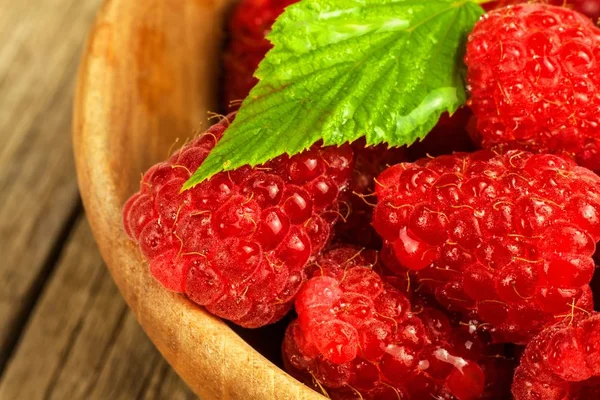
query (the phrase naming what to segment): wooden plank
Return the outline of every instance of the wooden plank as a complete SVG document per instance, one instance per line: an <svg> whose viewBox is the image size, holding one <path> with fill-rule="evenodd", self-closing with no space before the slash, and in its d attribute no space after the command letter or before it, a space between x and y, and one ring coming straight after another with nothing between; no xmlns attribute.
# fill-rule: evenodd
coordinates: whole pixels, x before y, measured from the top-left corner
<svg viewBox="0 0 600 400"><path fill-rule="evenodd" d="M42 398L50 386L55 372L60 366L61 362L81 330L81 323L87 309L96 295L103 295L100 291L103 275L102 262L90 232L82 218L78 223L62 256L51 282L46 288L22 337L18 348L9 362L0 382L0 398L5 399L20 398L35 399ZM117 304L117 313L122 313L123 304ZM106 295L115 295L114 291Z"/></svg>
<svg viewBox="0 0 600 400"><path fill-rule="evenodd" d="M130 399L137 398L146 388L161 357L150 341L144 336L133 314L128 312L125 317L120 331L110 351L99 376L87 399ZM56 399L66 398L57 395Z"/></svg>
<svg viewBox="0 0 600 400"><path fill-rule="evenodd" d="M3 262L0 275L0 370L38 295L54 266L53 252L60 249L60 233L69 227L68 217L77 209L78 198L71 152L70 133L72 94L81 47L96 10L102 0L0 0L0 96L2 103L0 114L0 250ZM61 258L30 319L0 381L0 399L75 399L104 398L104 394L110 393L112 398L193 398L192 394L152 346L128 310L103 265L85 221L80 219ZM131 370L131 362L145 367ZM136 381L131 385L120 385L129 379Z"/></svg>
<svg viewBox="0 0 600 400"><path fill-rule="evenodd" d="M175 374L142 331L133 314L128 312L123 324L123 328L118 337L105 364L101 374L88 398L100 400L107 399L121 399L126 400L135 398L172 399L180 398L185 399L194 399L193 394ZM57 400L65 397L56 396Z"/></svg>
<svg viewBox="0 0 600 400"><path fill-rule="evenodd" d="M0 370L9 353L40 289L50 270L53 252L57 241L78 201L70 138L72 91L81 47L96 10L102 0L30 0L24 1L0 0L0 98L2 102L0 109L0 231L0 253L3 257L0 274Z"/></svg>
<svg viewBox="0 0 600 400"><path fill-rule="evenodd" d="M86 221L82 216L77 222L50 282L46 287L20 342L0 380L0 399L6 400L69 399L132 399L136 398L159 399L192 399L193 395L185 385L172 371L145 335L126 306L102 262Z"/></svg>

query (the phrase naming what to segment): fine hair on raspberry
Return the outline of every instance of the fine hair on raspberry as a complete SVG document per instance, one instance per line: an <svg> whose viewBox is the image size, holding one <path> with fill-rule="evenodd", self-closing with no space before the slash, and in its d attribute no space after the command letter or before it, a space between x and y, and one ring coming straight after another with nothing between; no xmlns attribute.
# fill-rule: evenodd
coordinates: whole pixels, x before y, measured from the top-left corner
<svg viewBox="0 0 600 400"><path fill-rule="evenodd" d="M496 341L524 343L546 326L559 320L574 306L585 309L593 308L589 285L595 269L593 256L600 233L600 178L592 172L575 164L572 160L552 155L537 155L517 150L509 151L503 154L483 150L473 153L461 153L392 166L379 176L376 192L378 201L373 218L375 228L393 250L397 262L389 267L402 277L409 273L420 290L435 296L436 300L450 311L460 312L466 321L471 321L491 331Z"/></svg>
<svg viewBox="0 0 600 400"><path fill-rule="evenodd" d="M345 195L353 166L353 154L349 145L323 148L316 146L305 152L292 157L282 156L256 168L243 167L233 171L219 173L189 190L181 192L182 186L194 171L199 167L221 137L235 115L230 115L192 141L166 161L153 166L143 176L139 191L130 198L124 207L123 216L125 230L136 243L149 264L151 274L166 288L177 293L185 293L187 297L216 315L246 327L257 327L278 321L291 307L291 302L305 279L304 268L309 259L317 254L330 239L333 225L338 218L338 204Z"/></svg>
<svg viewBox="0 0 600 400"><path fill-rule="evenodd" d="M308 269L310 278L298 294L295 303L298 319L289 326L283 344L284 363L289 373L318 390L324 391L333 399L420 399L437 398L465 400L486 398L492 393L502 396L508 386L512 364L491 354L492 347L487 348L478 336L455 324L445 315L420 298L409 299L404 280L385 274L380 268L376 251L343 246L324 251Z"/></svg>
<svg viewBox="0 0 600 400"><path fill-rule="evenodd" d="M467 75L470 98L468 103L477 118L475 140L485 148L522 149L542 153L562 154L573 158L581 165L595 171L600 171L600 55L600 29L586 16L568 8L539 3L527 3L497 9L485 14L475 26L469 37L465 59L468 69Z"/></svg>
<svg viewBox="0 0 600 400"><path fill-rule="evenodd" d="M512 388L512 392L514 400L561 400L565 399L590 400L600 398L600 313L591 314L574 309L572 314L556 325L547 328L535 337L526 347L519 366L516 371Z"/></svg>

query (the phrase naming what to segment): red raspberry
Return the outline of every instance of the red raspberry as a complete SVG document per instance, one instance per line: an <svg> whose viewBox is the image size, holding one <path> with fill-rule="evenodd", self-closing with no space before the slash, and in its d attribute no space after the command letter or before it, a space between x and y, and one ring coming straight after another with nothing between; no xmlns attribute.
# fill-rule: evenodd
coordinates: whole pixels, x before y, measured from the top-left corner
<svg viewBox="0 0 600 400"><path fill-rule="evenodd" d="M180 193L183 184L202 163L229 124L230 117L213 126L166 161L153 166L143 177L140 191L131 197L124 207L123 216L125 229L129 236L137 242L143 254L149 262L151 274L169 290L185 294L197 304L205 306L212 313L246 327L256 327L275 322L287 312L296 293L304 280L304 268L309 258L317 254L328 241L332 225L337 218L339 197L347 188L353 166L353 155L350 146L315 148L293 157L280 157L260 167L243 167L236 171L220 173L190 190Z"/></svg>
<svg viewBox="0 0 600 400"><path fill-rule="evenodd" d="M456 399L480 399L486 388L485 368L490 378L494 372L502 376L500 364L487 361L480 340L466 331L454 328L444 314L432 308L418 304L412 310L409 300L398 286L398 279L391 277L383 278L372 269L377 267L377 252L346 247L326 251L314 264L311 278L300 291L295 302L298 318L287 330L283 345L284 363L290 373L311 386L327 390L332 399L424 399L433 398Z"/></svg>
<svg viewBox="0 0 600 400"><path fill-rule="evenodd" d="M384 170L390 166L409 159L421 158L427 155L449 154L455 151L469 151L475 149L466 129L467 125L472 115L469 108L461 108L451 117L444 113L439 122L423 141L418 142L409 147L389 148L385 144L374 146L366 147L364 138L352 143L356 161L351 186L352 195L345 211L343 206L341 210L343 218L335 227L337 241L341 243L357 245L373 249L380 249L382 245L381 240L374 230L371 224L374 202L375 179Z"/></svg>
<svg viewBox="0 0 600 400"><path fill-rule="evenodd" d="M593 256L596 242L600 239L600 178L589 170L575 165L573 161L552 155L533 155L527 152L512 150L501 156L488 150L468 154L462 153L393 166L379 176L376 190L378 202L373 219L374 228L392 246L399 264L388 267L404 277L409 269L417 281L411 285L420 285L445 307L491 326L495 341L523 343L569 309L572 303L587 309L591 307L591 294L588 285L594 272Z"/></svg>
<svg viewBox="0 0 600 400"><path fill-rule="evenodd" d="M544 3L560 6L564 6L574 10L583 14L595 21L597 21L600 17L600 0L543 0ZM521 3L532 2L529 0L500 0L482 4L482 5L487 11L497 8Z"/></svg>
<svg viewBox="0 0 600 400"><path fill-rule="evenodd" d="M380 238L371 226L374 199L375 179L381 172L390 166L409 159L421 158L428 155L450 154L455 151L469 151L475 149L466 130L467 125L472 115L469 108L461 108L451 117L444 113L439 122L423 141L416 143L409 147L389 148L385 144L366 147L364 139L360 139L352 144L355 157L355 167L351 184L352 195L346 209L341 208L342 220L336 224L335 235L339 243L358 245L373 249L380 249L382 244Z"/></svg>
<svg viewBox="0 0 600 400"><path fill-rule="evenodd" d="M600 31L589 19L574 11L565 8L540 4L523 4L495 10L483 16L469 37L465 61L468 67L468 81L471 98L468 102L477 118L478 141L485 148L499 146L524 149L542 153L566 154L573 157L579 164L596 171L600 171L600 99L597 89L600 85Z"/></svg>
<svg viewBox="0 0 600 400"><path fill-rule="evenodd" d="M555 326L549 327L536 336L527 346L515 374L512 391L515 400L587 400L600 398L600 312L588 315L574 308L573 314L567 317L567 321Z"/></svg>
<svg viewBox="0 0 600 400"><path fill-rule="evenodd" d="M352 143L355 159L355 165L350 188L352 193L347 203L341 206L342 220L337 223L335 229L336 241L376 249L381 248L381 239L370 225L374 203L374 179L387 167L405 160L406 148L389 148L385 145L371 146L367 147L362 139Z"/></svg>
<svg viewBox="0 0 600 400"><path fill-rule="evenodd" d="M242 0L236 7L229 22L229 40L224 57L225 78L224 85L224 91L225 109L238 107L241 102L248 94L257 81L253 74L266 54L271 48L270 42L265 38L276 19L283 11L285 7L299 0Z"/></svg>

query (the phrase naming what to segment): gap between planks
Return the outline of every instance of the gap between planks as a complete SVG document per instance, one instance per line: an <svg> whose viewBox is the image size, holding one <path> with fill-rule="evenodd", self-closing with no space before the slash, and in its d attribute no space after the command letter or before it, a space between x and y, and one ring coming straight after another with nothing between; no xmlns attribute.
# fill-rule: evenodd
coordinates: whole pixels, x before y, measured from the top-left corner
<svg viewBox="0 0 600 400"><path fill-rule="evenodd" d="M175 400L190 400L196 398L164 360L143 332L131 311L127 308L103 263L84 216L82 214L77 220L65 247L58 261L56 270L47 284L0 381L0 398L4 400L112 399Z"/></svg>
<svg viewBox="0 0 600 400"><path fill-rule="evenodd" d="M2 257L0 296L0 369L9 356L27 317L46 278L51 273L52 263L61 234L69 223L78 197L70 137L72 100L75 77L81 49L97 8L102 0L0 0L0 96L2 103L0 110L0 233L0 253Z"/></svg>
<svg viewBox="0 0 600 400"><path fill-rule="evenodd" d="M82 213L83 208L81 202L77 201L73 207L71 212L56 238L47 259L42 265L37 276L33 282L26 298L24 299L20 308L16 313L12 324L5 339L4 350L0 355L0 376L1 376L9 359L10 359L17 344L38 300L45 285L50 278L53 272L65 242L74 226L75 223Z"/></svg>

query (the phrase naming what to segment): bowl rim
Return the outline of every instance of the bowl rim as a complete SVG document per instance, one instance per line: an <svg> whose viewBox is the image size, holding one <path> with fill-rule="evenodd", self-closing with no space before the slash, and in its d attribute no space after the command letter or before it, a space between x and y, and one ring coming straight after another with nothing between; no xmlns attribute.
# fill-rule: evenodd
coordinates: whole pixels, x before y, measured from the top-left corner
<svg viewBox="0 0 600 400"><path fill-rule="evenodd" d="M121 225L122 196L118 193L122 184L114 170L116 160L111 155L114 138L119 133L111 128L119 126L120 132L145 125L144 116L149 117L148 110L137 114L141 121L128 117L136 112L135 98L123 99L125 89L116 85L123 76L133 79L134 70L129 63L114 61L127 56L127 42L121 35L136 35L135 31L127 28L127 24L139 23L142 18L150 18L154 14L140 11L150 9L160 13L168 7L180 7L171 0L105 0L91 29L82 57L78 74L73 117L73 143L79 187L90 225L104 259L117 286L143 328L162 354L194 392L204 399L242 399L246 400L281 399L317 400L325 398L293 378L261 355L218 318L212 316L182 296L167 291L151 278L136 246L130 241ZM210 18L222 20L228 0L179 0L187 13L185 22L206 22ZM197 46L208 43L215 38L208 31L199 36ZM129 103L125 118L122 110L115 110L112 104L123 104ZM175 76L172 81L184 83L182 76ZM163 13L164 25L169 24L166 16L170 11ZM176 59L182 55L170 54ZM201 73L191 70L187 73Z"/></svg>

